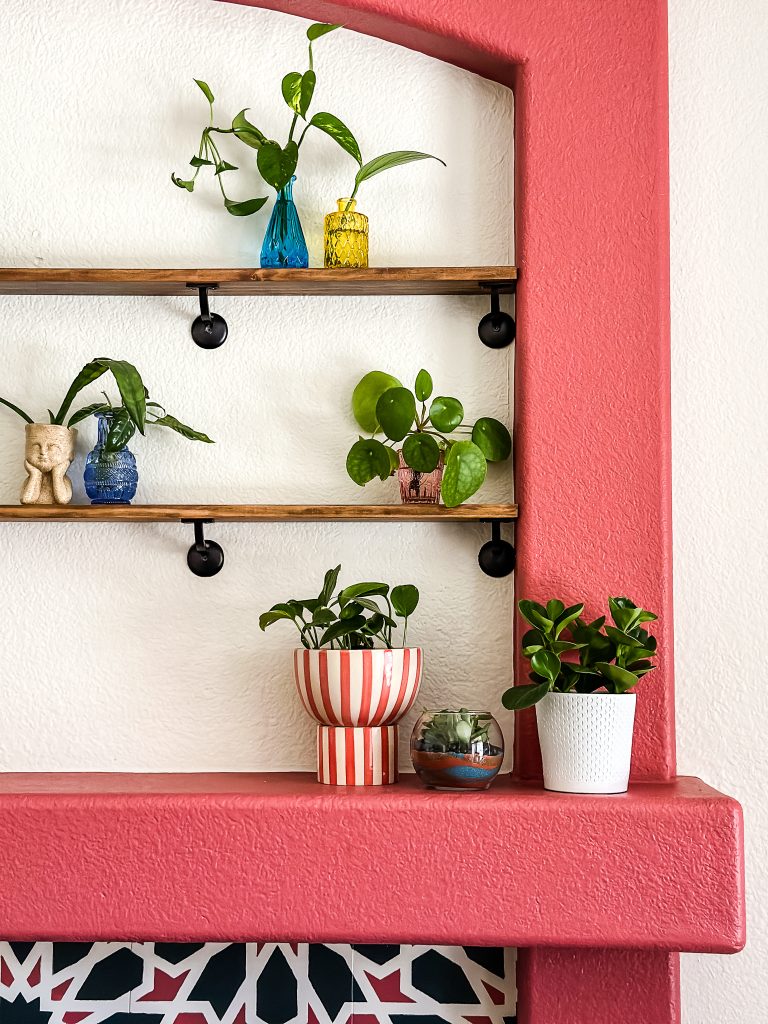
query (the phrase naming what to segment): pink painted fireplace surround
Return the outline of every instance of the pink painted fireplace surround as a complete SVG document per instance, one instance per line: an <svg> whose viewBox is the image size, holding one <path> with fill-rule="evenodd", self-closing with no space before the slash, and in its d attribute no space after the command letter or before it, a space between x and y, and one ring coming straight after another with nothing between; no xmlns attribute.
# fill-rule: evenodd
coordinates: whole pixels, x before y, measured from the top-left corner
<svg viewBox="0 0 768 1024"><path fill-rule="evenodd" d="M739 806L695 780L675 779L670 532L669 321L666 4L659 0L398 0L254 0L252 5L333 22L422 51L512 87L515 95L516 210L499 211L515 233L518 285L515 412L517 592L531 598L587 598L588 611L602 607L607 594L625 591L659 613L660 668L639 693L632 784L626 797L572 797L542 793L534 715L519 716L515 778L486 795L441 799L408 783L387 795L327 793L300 777L5 777L0 788L3 938L243 939L380 942L417 941L518 945L518 1024L672 1024L679 1020L678 950L737 951L744 942L742 838ZM409 876L439 897L451 883L493 903L490 926L439 915L429 936L405 930ZM488 862L453 863L451 809L458 798L474 829L494 832ZM369 826L390 849L389 875L377 889L354 823ZM431 860L414 854L407 829L426 819L438 837ZM357 897L354 917L343 909L349 892Z"/></svg>

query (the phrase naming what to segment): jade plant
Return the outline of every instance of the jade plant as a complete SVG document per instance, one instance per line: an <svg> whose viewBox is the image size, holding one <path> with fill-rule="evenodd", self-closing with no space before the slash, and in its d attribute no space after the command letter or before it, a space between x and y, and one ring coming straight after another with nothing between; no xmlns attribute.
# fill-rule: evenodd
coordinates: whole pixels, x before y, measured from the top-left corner
<svg viewBox="0 0 768 1024"><path fill-rule="evenodd" d="M93 360L82 368L70 386L57 412L47 410L50 424L63 425L76 395L87 386L107 372L111 372L116 383L122 400L122 407L132 426L143 434L147 415L146 391L138 370L131 364L125 361L101 357ZM6 399L0 398L0 402L18 415L28 423L35 422L26 412ZM92 407L87 407L88 411L81 410L69 419L68 426L90 414Z"/></svg>
<svg viewBox="0 0 768 1024"><path fill-rule="evenodd" d="M333 596L341 569L339 565L325 573L322 589L315 599L292 599L275 605L259 617L259 625L262 631L279 620L291 621L299 632L301 644L308 649L330 648L352 650L373 648L377 643L386 648L392 648L398 623L395 617L403 619L402 647L406 646L408 620L419 603L419 590L409 583L391 588L387 584L375 582L356 583L341 589Z"/></svg>
<svg viewBox="0 0 768 1024"><path fill-rule="evenodd" d="M651 659L656 656L657 641L642 625L657 619L656 615L636 605L626 597L610 597L608 603L613 624L606 625L606 617L602 616L590 622L582 619L583 603L566 607L562 601L553 598L544 605L528 600L519 601L520 616L532 627L523 636L521 642L522 654L531 664L530 683L510 688L503 694L502 702L509 710L520 710L534 705L551 691L562 693L590 693L602 690L612 694L621 694L633 689L641 678L654 668Z"/></svg>
<svg viewBox="0 0 768 1024"><path fill-rule="evenodd" d="M136 425L125 405L113 403L106 392L102 392L106 401L93 403L80 409L70 417L67 425L71 427L92 415L110 414L109 428L104 450L109 453L115 453L125 448L135 433ZM145 426L159 426L168 428L188 439L208 443L214 443L210 437L186 425L170 414L158 403L150 400L145 388L146 406Z"/></svg>
<svg viewBox="0 0 768 1024"><path fill-rule="evenodd" d="M328 112L318 112L307 119L317 80L314 64L312 43L342 25L317 23L307 28L308 50L308 68L305 72L291 71L283 77L281 85L282 97L292 114L287 140L284 145L269 138L245 116L250 108L244 108L233 119L230 127L217 127L214 123L214 93L204 80L194 79L209 104L209 124L203 129L197 153L189 160L194 172L190 178L184 179L172 172L171 181L178 187L192 192L201 167L211 167L220 189L225 207L231 215L248 216L258 211L268 201L266 196L236 202L227 196L222 176L226 173L237 171L238 167L222 157L216 136L231 135L241 143L256 151L257 169L263 181L278 192L288 184L296 171L303 141L311 127L326 134L357 162L359 168L355 180L353 198L361 182L392 167L417 160L439 158L415 151L398 151L384 154L364 164L356 138L340 118ZM296 138L299 121L303 125Z"/></svg>
<svg viewBox="0 0 768 1024"><path fill-rule="evenodd" d="M354 390L352 398L353 415L361 428L372 435L368 438L360 437L352 446L347 456L346 465L348 476L361 487L377 477L384 480L399 468L399 450L406 465L419 473L431 473L444 460L442 495L445 506L454 507L469 499L480 487L486 477L487 463L505 461L511 455L511 435L500 421L490 417L482 417L473 424L464 423L464 407L456 397L433 396L433 382L430 374L423 369L418 372L413 390L403 386L396 378L382 371L372 371L363 377ZM385 435L384 442L374 437L379 431Z"/></svg>
<svg viewBox="0 0 768 1024"><path fill-rule="evenodd" d="M489 729L493 719L488 712L471 712L462 707L458 713L446 710L433 714L425 723L422 729L420 738L423 749L433 752L447 752L465 754L473 752L482 744L483 748L489 741Z"/></svg>

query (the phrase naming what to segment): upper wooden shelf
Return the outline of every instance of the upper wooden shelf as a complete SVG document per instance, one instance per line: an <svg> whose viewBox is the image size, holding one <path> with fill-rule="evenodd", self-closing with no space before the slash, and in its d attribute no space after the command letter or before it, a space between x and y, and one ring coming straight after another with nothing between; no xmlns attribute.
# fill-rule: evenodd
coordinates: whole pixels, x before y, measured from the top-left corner
<svg viewBox="0 0 768 1024"><path fill-rule="evenodd" d="M485 266L481 267L407 267L351 269L160 269L32 268L0 269L0 294L175 295L190 295L190 286L217 285L217 293L223 295L416 295L438 294L457 295L482 294L489 285L498 286L501 292L512 292L517 275L515 266Z"/></svg>
<svg viewBox="0 0 768 1024"><path fill-rule="evenodd" d="M263 522L375 521L402 522L472 522L515 519L519 508L514 504L462 505L456 508L434 505L241 505L26 505L0 506L0 522L21 521L155 522L206 519L218 521Z"/></svg>

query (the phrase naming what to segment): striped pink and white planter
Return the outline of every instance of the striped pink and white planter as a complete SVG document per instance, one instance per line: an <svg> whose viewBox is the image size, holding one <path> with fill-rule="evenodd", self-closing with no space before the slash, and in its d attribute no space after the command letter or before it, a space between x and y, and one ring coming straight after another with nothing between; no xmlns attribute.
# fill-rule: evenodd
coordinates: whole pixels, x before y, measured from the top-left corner
<svg viewBox="0 0 768 1024"><path fill-rule="evenodd" d="M318 756L317 777L319 782L327 785L374 786L396 783L398 777L397 757L398 749L398 727L393 725L381 727L343 727L319 726L317 732L317 752Z"/></svg>
<svg viewBox="0 0 768 1024"><path fill-rule="evenodd" d="M408 712L414 701L420 684L422 672L422 652L420 648L398 649L342 650L315 650L297 649L294 654L294 668L297 687L304 707L308 714L321 724L342 727L385 726L394 724Z"/></svg>

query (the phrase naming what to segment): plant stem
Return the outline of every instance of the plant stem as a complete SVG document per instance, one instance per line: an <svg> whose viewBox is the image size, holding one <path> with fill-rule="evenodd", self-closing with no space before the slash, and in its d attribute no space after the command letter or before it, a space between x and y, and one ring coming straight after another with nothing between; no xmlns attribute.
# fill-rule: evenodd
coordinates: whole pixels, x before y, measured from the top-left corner
<svg viewBox="0 0 768 1024"><path fill-rule="evenodd" d="M290 129L288 138L288 142L292 142L295 128L298 118L298 114L294 113Z"/></svg>

